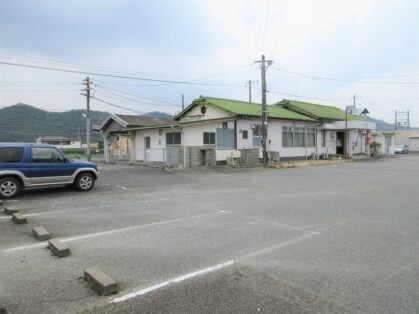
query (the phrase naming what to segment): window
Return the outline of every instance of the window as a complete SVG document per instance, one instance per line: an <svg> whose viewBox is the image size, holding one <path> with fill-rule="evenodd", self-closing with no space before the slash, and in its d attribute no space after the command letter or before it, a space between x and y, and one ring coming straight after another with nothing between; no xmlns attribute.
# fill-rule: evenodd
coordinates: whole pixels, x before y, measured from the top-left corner
<svg viewBox="0 0 419 314"><path fill-rule="evenodd" d="M321 147L325 147L326 139L326 131L324 130L322 130L321 135Z"/></svg>
<svg viewBox="0 0 419 314"><path fill-rule="evenodd" d="M206 106L201 106L200 110L201 112L201 114L205 115L205 114L207 110Z"/></svg>
<svg viewBox="0 0 419 314"><path fill-rule="evenodd" d="M56 149L52 148L32 148L32 162L37 163L53 163L64 162L64 158L63 157Z"/></svg>
<svg viewBox="0 0 419 314"><path fill-rule="evenodd" d="M262 125L254 125L253 132L253 147L259 147L261 146L262 132Z"/></svg>
<svg viewBox="0 0 419 314"><path fill-rule="evenodd" d="M307 147L315 147L315 128L306 128L306 135L307 143Z"/></svg>
<svg viewBox="0 0 419 314"><path fill-rule="evenodd" d="M223 122L222 124L222 128L225 129L229 128L228 127L228 123L227 122Z"/></svg>
<svg viewBox="0 0 419 314"><path fill-rule="evenodd" d="M204 145L215 144L215 132L204 132L203 135L203 143Z"/></svg>
<svg viewBox="0 0 419 314"><path fill-rule="evenodd" d="M295 127L294 130L294 147L304 147L305 145L304 131L304 127Z"/></svg>
<svg viewBox="0 0 419 314"><path fill-rule="evenodd" d="M24 149L23 147L1 147L0 150L0 162L10 163L13 162L20 162L22 158Z"/></svg>
<svg viewBox="0 0 419 314"><path fill-rule="evenodd" d="M292 127L283 126L282 129L282 146L285 147L293 147L293 134Z"/></svg>
<svg viewBox="0 0 419 314"><path fill-rule="evenodd" d="M234 129L231 129L217 128L217 148L220 149L234 149Z"/></svg>
<svg viewBox="0 0 419 314"><path fill-rule="evenodd" d="M247 130L243 130L242 133L242 139L248 139L248 131Z"/></svg>
<svg viewBox="0 0 419 314"><path fill-rule="evenodd" d="M162 136L163 134L163 129L159 129L159 136Z"/></svg>
<svg viewBox="0 0 419 314"><path fill-rule="evenodd" d="M171 133L166 133L166 145L180 145L181 143L181 132L169 132Z"/></svg>
<svg viewBox="0 0 419 314"><path fill-rule="evenodd" d="M307 147L315 147L315 128L294 127L286 126L282 126L282 147L305 147L306 141L307 139Z"/></svg>

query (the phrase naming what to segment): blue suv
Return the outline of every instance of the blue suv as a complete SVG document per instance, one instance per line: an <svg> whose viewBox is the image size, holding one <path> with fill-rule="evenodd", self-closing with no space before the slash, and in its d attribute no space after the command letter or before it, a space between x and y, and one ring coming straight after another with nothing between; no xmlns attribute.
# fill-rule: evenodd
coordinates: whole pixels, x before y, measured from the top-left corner
<svg viewBox="0 0 419 314"><path fill-rule="evenodd" d="M36 144L22 144L0 143L0 198L12 198L18 195L21 189L32 187L37 187L63 185L74 185L79 191L87 191L92 189L96 179L98 179L99 174L96 163L80 160L70 160L60 151L54 145Z"/></svg>

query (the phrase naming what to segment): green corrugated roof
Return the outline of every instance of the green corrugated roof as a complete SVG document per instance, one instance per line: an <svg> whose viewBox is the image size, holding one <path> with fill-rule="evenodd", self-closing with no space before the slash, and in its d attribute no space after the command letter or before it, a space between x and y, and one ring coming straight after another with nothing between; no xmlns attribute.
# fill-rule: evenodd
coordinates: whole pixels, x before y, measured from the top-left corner
<svg viewBox="0 0 419 314"><path fill-rule="evenodd" d="M228 99L218 98L212 97L202 96L196 100L192 103L206 103L211 104L231 113L238 115L249 116L261 116L261 104L253 103L242 101ZM282 107L278 106L267 105L268 113L268 118L289 119L294 120L313 121L317 121L312 118L307 116L287 109Z"/></svg>
<svg viewBox="0 0 419 314"><path fill-rule="evenodd" d="M302 112L304 112L321 119L341 120L345 120L345 111L335 107L327 106L299 101L289 100L284 99L276 105L279 106L285 106L289 105L291 109L293 107ZM348 112L348 120L363 120L359 116L353 115Z"/></svg>

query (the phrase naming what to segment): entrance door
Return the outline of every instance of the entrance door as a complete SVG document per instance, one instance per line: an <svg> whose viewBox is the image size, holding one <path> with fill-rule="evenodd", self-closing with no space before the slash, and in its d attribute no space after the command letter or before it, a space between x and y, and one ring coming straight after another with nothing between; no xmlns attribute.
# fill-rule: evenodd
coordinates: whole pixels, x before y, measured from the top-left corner
<svg viewBox="0 0 419 314"><path fill-rule="evenodd" d="M144 137L144 148L145 146L144 155L144 161L146 162L150 162L151 160L150 156L151 152L150 147L150 137L148 136L149 137Z"/></svg>
<svg viewBox="0 0 419 314"><path fill-rule="evenodd" d="M345 133L343 132L337 132L336 141L336 153L339 154L344 155L345 151L344 153Z"/></svg>

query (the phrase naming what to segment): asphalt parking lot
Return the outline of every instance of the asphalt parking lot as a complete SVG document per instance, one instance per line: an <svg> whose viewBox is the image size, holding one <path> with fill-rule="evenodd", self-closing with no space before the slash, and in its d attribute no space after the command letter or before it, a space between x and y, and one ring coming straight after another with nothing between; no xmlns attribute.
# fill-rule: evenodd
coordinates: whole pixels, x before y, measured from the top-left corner
<svg viewBox="0 0 419 314"><path fill-rule="evenodd" d="M100 165L101 177L93 191L82 193L66 188L23 192L17 200L6 204L19 210L28 217L28 225L16 225L0 212L0 307L12 313L269 313L419 313L419 155L410 154L382 160L293 169L233 169L225 168L170 171L126 165ZM82 278L84 269L95 265L116 280L121 288L117 294L109 297L98 296ZM36 241L31 234L31 227L42 225L71 248L71 256L60 259L50 255L45 242Z"/></svg>

